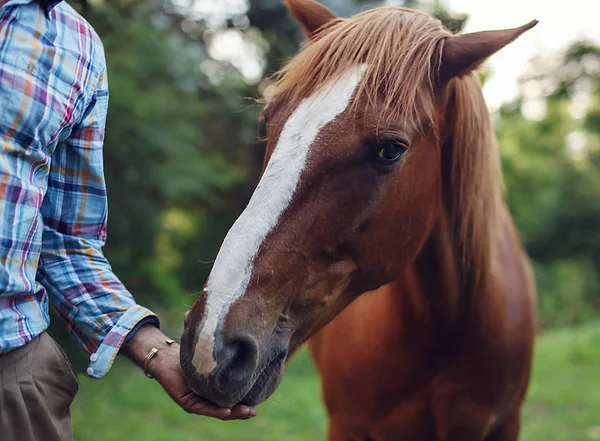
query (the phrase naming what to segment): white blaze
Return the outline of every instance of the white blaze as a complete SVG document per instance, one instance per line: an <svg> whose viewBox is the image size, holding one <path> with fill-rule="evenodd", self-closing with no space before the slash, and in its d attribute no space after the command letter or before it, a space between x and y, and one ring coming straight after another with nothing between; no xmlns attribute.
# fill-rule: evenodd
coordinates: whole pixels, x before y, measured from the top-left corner
<svg viewBox="0 0 600 441"><path fill-rule="evenodd" d="M219 321L225 317L233 303L245 293L251 277L254 259L263 241L276 225L281 215L290 204L306 162L310 148L322 128L333 120L347 108L364 71L364 66L356 66L300 103L285 124L273 153L262 177L246 208L228 232L217 256L205 289L207 295L204 318L192 362L195 368L203 375L209 375L216 366L213 353L215 334Z"/></svg>

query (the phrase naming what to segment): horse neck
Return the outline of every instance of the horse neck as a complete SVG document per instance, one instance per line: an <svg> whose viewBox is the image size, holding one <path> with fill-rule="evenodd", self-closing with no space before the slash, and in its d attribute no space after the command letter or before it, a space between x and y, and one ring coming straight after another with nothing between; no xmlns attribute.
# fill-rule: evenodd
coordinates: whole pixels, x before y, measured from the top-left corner
<svg viewBox="0 0 600 441"><path fill-rule="evenodd" d="M428 238L414 262L395 283L390 300L398 312L402 329L401 334L418 340L417 352L435 354L435 358L441 362L453 359L455 355L461 353L464 347L474 346L475 337L482 328L481 324L485 319L488 300L497 293L484 288L492 276L491 272L478 273L479 268L470 268L462 266L462 252L454 243L452 224L446 211L442 210Z"/></svg>

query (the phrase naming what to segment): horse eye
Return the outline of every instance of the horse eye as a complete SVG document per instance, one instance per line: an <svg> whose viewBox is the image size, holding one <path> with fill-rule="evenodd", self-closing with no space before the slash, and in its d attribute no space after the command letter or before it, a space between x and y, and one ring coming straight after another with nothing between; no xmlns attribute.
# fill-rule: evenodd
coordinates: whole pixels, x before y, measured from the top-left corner
<svg viewBox="0 0 600 441"><path fill-rule="evenodd" d="M386 144L381 146L377 153L376 157L377 161L386 165L390 165L398 161L407 149L406 145L399 141L387 141Z"/></svg>

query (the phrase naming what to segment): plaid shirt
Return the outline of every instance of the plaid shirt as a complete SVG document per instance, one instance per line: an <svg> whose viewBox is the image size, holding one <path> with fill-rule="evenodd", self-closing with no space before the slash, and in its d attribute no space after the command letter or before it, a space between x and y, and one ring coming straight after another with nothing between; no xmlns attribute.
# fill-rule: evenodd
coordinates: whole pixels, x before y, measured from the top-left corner
<svg viewBox="0 0 600 441"><path fill-rule="evenodd" d="M101 250L106 240L107 205L102 149L108 102L107 74L102 43L89 23L66 3L58 1L10 0L0 8L0 355L27 343L48 328L50 304L65 321L74 337L90 355L89 376L99 378L107 373L123 342L143 323L150 321L159 326L158 319L152 312L136 304L132 296L113 273Z"/></svg>

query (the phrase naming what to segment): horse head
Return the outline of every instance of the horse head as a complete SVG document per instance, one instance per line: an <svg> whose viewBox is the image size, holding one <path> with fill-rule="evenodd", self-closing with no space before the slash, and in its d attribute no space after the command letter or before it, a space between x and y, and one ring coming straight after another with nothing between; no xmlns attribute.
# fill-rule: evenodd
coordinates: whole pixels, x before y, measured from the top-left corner
<svg viewBox="0 0 600 441"><path fill-rule="evenodd" d="M454 212L493 208L496 196L475 197L462 188L464 179L474 195L482 194L496 169L488 151L444 152L448 139L460 137L462 132L479 130L476 116L467 120L455 104L469 99L455 81L464 77L477 82L475 70L485 59L535 25L536 21L515 29L453 35L436 19L424 13L403 8L377 8L349 18L341 18L313 0L288 0L289 8L304 30L308 40L302 50L275 76L275 91L267 100L264 111L267 133L267 150L260 180L249 202L224 239L208 279L195 304L186 315L181 351L181 367L191 387L199 394L225 407L241 402L252 406L264 401L278 388L287 358L358 296L393 281L418 255L442 206L453 206ZM459 159L463 167L463 178L453 176ZM489 227L480 222L482 231Z"/></svg>

